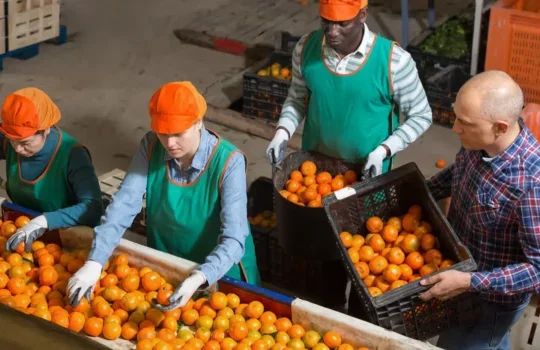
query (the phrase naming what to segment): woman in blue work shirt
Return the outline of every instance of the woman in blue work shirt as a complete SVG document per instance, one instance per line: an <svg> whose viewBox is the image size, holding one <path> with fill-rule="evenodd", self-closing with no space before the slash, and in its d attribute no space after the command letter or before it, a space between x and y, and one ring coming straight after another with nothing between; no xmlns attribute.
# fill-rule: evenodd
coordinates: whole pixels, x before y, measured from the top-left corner
<svg viewBox="0 0 540 350"><path fill-rule="evenodd" d="M158 306L165 310L183 307L198 288L210 286L224 275L256 284L260 282L253 241L247 220L246 163L244 155L234 146L203 126L202 119L206 111L206 101L190 82L176 82L163 85L153 96L149 104L152 131L143 138L139 150L133 158L127 175L107 210L102 225L95 228L95 237L88 260L68 283L68 294L72 305L77 305L84 296L88 299L101 273L102 269L123 235L141 209L143 197L146 192L147 226L148 246L201 264L177 289L170 298L171 305L166 307Z"/></svg>
<svg viewBox="0 0 540 350"><path fill-rule="evenodd" d="M81 225L94 227L98 224L103 210L101 191L88 150L70 135L55 126L61 118L60 110L44 92L36 88L25 88L8 95L2 107L2 122L0 126L0 159L6 159L7 189L8 194L13 203L44 214L33 219L9 238L6 244L6 250L15 250L20 243L25 243L25 250L29 251L32 243L47 230Z"/></svg>

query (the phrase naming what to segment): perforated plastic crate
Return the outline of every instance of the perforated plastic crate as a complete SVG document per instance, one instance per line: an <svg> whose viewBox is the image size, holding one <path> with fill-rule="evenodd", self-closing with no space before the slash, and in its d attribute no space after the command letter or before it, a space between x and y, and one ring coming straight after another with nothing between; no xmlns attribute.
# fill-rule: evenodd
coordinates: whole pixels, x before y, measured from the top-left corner
<svg viewBox="0 0 540 350"><path fill-rule="evenodd" d="M420 285L420 280L414 281L376 297L371 296L349 257L347 250L341 243L339 233L346 231L366 236L365 222L372 216L377 216L385 220L403 215L413 205L421 205L425 219L432 224L434 234L440 243L440 250L445 258L455 261L454 265L440 271L451 269L461 271L474 271L477 266L469 250L461 243L427 188L424 177L415 163L409 163L388 173L343 189L323 197L323 204L334 233L334 240L352 283L349 313L360 318L415 339L426 340L449 328L474 321L479 310L475 307L477 294L465 294L452 301L442 301L435 299L428 302L421 301L417 296L429 288Z"/></svg>
<svg viewBox="0 0 540 350"><path fill-rule="evenodd" d="M485 70L501 70L507 72L520 86L523 90L526 103L540 103L540 13L509 8L505 8L502 2L498 1L491 9L485 66Z"/></svg>

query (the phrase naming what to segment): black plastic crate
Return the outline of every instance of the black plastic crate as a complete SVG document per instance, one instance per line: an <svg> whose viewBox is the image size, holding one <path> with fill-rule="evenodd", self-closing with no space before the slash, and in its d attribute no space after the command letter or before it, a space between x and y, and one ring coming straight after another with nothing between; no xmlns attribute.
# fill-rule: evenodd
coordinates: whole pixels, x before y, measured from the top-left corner
<svg viewBox="0 0 540 350"><path fill-rule="evenodd" d="M433 226L433 234L439 239L440 250L446 258L457 262L450 267L439 271L453 269L466 272L475 270L477 266L469 250L461 243L428 190L424 177L415 163L409 163L388 173L354 185L324 197L323 204L334 233L334 241L339 250L342 261L352 282L350 314L415 339L425 340L449 328L474 321L477 317L475 303L469 303L469 307L455 307L451 305L459 300L447 301L432 300L426 303L419 299L418 295L430 287L421 286L418 280L376 297L372 297L348 256L347 250L341 243L339 234L343 231L352 232L366 236L365 223L369 217L378 216L385 220L391 217L403 215L413 204L421 205L425 217ZM420 322L427 319L430 322Z"/></svg>
<svg viewBox="0 0 540 350"><path fill-rule="evenodd" d="M436 73L427 79L425 89L429 103L432 109L433 121L441 126L452 127L455 121L455 115L453 107L458 91L471 77L467 70L465 72L461 66L452 65Z"/></svg>
<svg viewBox="0 0 540 350"><path fill-rule="evenodd" d="M246 72L243 78L243 115L250 117L272 120L278 120L280 116L282 106L287 96L291 84L290 80L280 79L269 76L264 76L258 75L258 71ZM275 63L279 63L282 67L286 67L290 69L292 75L292 54L284 52L275 52L259 66L264 69Z"/></svg>
<svg viewBox="0 0 540 350"><path fill-rule="evenodd" d="M272 180L265 177L260 177L251 184L248 190L248 207L247 211L250 222L251 233L254 241L259 271L261 275L261 279L266 281L269 278L271 265L270 260L269 242L271 233L275 230L273 227L265 227L269 223L261 224L256 224L252 221L257 215L266 212L273 213L273 193Z"/></svg>

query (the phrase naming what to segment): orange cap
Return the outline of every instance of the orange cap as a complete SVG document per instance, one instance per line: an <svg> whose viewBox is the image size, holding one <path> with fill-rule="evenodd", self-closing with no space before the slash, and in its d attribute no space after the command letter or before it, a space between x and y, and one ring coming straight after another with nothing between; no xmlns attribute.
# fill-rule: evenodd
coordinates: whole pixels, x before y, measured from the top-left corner
<svg viewBox="0 0 540 350"><path fill-rule="evenodd" d="M352 19L357 16L360 10L368 5L368 0L319 0L320 6L320 16L330 21L347 21Z"/></svg>
<svg viewBox="0 0 540 350"><path fill-rule="evenodd" d="M44 130L53 126L58 123L61 118L61 114L59 109L50 98L50 97L41 90L32 87L19 90L7 96L2 107L2 121L0 124L0 132L4 133L8 138L18 140L30 137L40 130Z"/></svg>
<svg viewBox="0 0 540 350"><path fill-rule="evenodd" d="M151 119L151 129L157 133L166 134L173 134L180 133L188 129L198 120L202 119L206 112L207 108L206 102L204 98L197 90L191 82L183 81L185 82L173 82L165 84L154 93L149 103L149 112Z"/></svg>

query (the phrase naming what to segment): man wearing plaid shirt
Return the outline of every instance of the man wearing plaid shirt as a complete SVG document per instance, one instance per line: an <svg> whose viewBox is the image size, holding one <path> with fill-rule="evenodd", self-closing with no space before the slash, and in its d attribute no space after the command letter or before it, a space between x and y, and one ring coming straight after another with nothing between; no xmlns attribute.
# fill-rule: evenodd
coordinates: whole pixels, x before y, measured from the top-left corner
<svg viewBox="0 0 540 350"><path fill-rule="evenodd" d="M462 241L470 250L478 266L478 271L471 273L448 271L425 279L420 283L433 286L420 297L426 301L434 297L445 300L467 291L482 293L482 313L477 323L469 327L460 327L441 334L437 346L449 349L510 349L509 332L511 327L521 316L533 293L540 293L540 144L519 117L523 104L523 94L519 86L505 73L498 71L488 71L474 77L464 85L458 94L454 107L456 119L453 131L459 135L462 146L453 164L430 179L428 185L435 199L452 198L448 220Z"/></svg>

